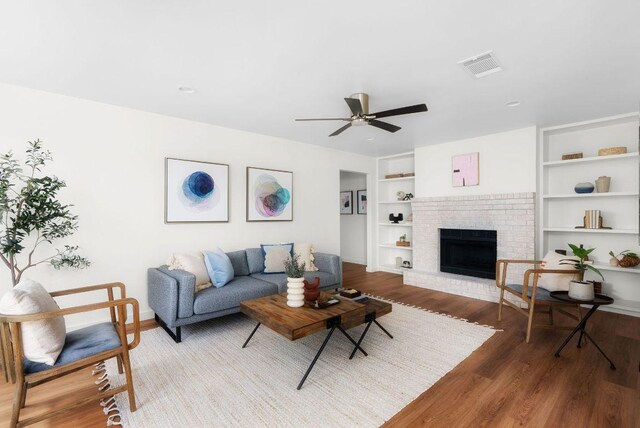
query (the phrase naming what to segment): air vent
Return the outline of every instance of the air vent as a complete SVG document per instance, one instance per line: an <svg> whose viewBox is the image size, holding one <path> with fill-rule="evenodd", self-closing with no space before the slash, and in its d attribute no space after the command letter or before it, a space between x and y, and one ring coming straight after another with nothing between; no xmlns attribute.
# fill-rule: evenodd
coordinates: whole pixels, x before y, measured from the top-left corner
<svg viewBox="0 0 640 428"><path fill-rule="evenodd" d="M501 71L502 69L495 57L492 51L489 51L458 62L464 69L477 78L483 77L493 73Z"/></svg>

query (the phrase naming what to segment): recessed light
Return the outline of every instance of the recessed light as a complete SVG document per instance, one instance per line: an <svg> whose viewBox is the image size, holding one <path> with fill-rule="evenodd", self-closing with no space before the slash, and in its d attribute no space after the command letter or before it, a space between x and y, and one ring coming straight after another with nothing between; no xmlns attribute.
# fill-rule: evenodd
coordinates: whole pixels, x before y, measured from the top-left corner
<svg viewBox="0 0 640 428"><path fill-rule="evenodd" d="M181 92L191 94L195 93L196 91L194 88L185 86L181 86L177 89Z"/></svg>
<svg viewBox="0 0 640 428"><path fill-rule="evenodd" d="M506 102L506 106L511 107L516 107L520 105L522 103L519 101L511 101L507 103Z"/></svg>
<svg viewBox="0 0 640 428"><path fill-rule="evenodd" d="M368 136L367 141L372 141L376 138L374 137L369 137Z"/></svg>

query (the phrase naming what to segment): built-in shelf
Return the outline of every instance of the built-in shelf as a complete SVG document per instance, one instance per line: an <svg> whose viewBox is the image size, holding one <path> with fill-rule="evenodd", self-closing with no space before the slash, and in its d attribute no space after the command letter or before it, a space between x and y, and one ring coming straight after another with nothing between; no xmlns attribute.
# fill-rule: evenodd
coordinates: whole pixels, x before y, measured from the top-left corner
<svg viewBox="0 0 640 428"><path fill-rule="evenodd" d="M412 227L412 223L397 223L399 224L391 223L379 223L380 226L400 227Z"/></svg>
<svg viewBox="0 0 640 428"><path fill-rule="evenodd" d="M379 182L388 182L405 181L414 180L415 178L415 176L412 176L408 177L402 177L386 179L379 179Z"/></svg>
<svg viewBox="0 0 640 428"><path fill-rule="evenodd" d="M547 167L552 166L565 165L592 162L612 160L620 159L637 158L640 154L637 152L632 152L630 153L621 154L617 155L601 156L588 157L576 159L566 160L552 161L544 162L543 166Z"/></svg>
<svg viewBox="0 0 640 428"><path fill-rule="evenodd" d="M628 234L632 235L640 233L638 229L586 229L564 228L544 228L543 230L544 232L559 233L590 233L613 234Z"/></svg>
<svg viewBox="0 0 640 428"><path fill-rule="evenodd" d="M412 251L414 249L411 247L407 247L399 246L392 244L380 244L379 247L384 248L388 248L404 250Z"/></svg>
<svg viewBox="0 0 640 428"><path fill-rule="evenodd" d="M394 265L381 264L380 267L383 270L401 274L407 271L411 270L411 268L398 268Z"/></svg>
<svg viewBox="0 0 640 428"><path fill-rule="evenodd" d="M608 264L602 264L594 263L592 266L600 270L611 271L622 272L632 274L640 274L640 267L625 268L617 266L612 266Z"/></svg>
<svg viewBox="0 0 640 428"><path fill-rule="evenodd" d="M639 192L607 192L605 193L598 193L576 194L578 193L570 194L548 195L543 196L544 199L553 199L586 198L590 198L613 197L635 197L640 196Z"/></svg>
<svg viewBox="0 0 640 428"><path fill-rule="evenodd" d="M409 204L413 201L408 200L410 201L380 201L377 203L382 204Z"/></svg>

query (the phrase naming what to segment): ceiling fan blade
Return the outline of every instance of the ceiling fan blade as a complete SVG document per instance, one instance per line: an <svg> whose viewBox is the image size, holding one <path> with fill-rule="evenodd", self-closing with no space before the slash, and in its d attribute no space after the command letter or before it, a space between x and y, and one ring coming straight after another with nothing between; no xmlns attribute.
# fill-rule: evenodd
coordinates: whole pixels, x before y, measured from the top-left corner
<svg viewBox="0 0 640 428"><path fill-rule="evenodd" d="M351 123L348 123L348 124L340 128L328 136L330 136L330 137L339 135L341 133L347 129L352 126Z"/></svg>
<svg viewBox="0 0 640 428"><path fill-rule="evenodd" d="M357 115L363 113L362 105L359 99L351 98L344 98L344 99L348 105L353 114Z"/></svg>
<svg viewBox="0 0 640 428"><path fill-rule="evenodd" d="M371 114L377 118L381 118L400 115L408 114L413 113L424 112L428 111L426 104L419 104L417 105L409 106L380 112Z"/></svg>
<svg viewBox="0 0 640 428"><path fill-rule="evenodd" d="M350 121L350 119L346 118L306 118L304 119L293 119L296 121L333 121L337 120L342 121Z"/></svg>
<svg viewBox="0 0 640 428"><path fill-rule="evenodd" d="M369 125L382 129L389 132L394 133L401 129L402 128L388 123L377 120L372 120L368 122Z"/></svg>

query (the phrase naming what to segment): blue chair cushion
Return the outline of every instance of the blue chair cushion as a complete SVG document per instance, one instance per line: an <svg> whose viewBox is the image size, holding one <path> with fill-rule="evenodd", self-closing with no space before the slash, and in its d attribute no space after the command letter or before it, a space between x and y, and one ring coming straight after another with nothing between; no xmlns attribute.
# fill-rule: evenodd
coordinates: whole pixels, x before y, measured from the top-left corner
<svg viewBox="0 0 640 428"><path fill-rule="evenodd" d="M537 287L536 292L536 301L548 301L560 303L557 299L555 299L551 296L549 291L541 287ZM522 295L523 285L521 284L506 284L506 288L514 291L518 294ZM532 288L530 285L528 288L528 297L531 298L531 294Z"/></svg>
<svg viewBox="0 0 640 428"><path fill-rule="evenodd" d="M53 366L24 359L23 364L25 374L35 373L77 361L121 346L120 338L114 326L111 321L86 327L66 334L65 344L61 353Z"/></svg>

